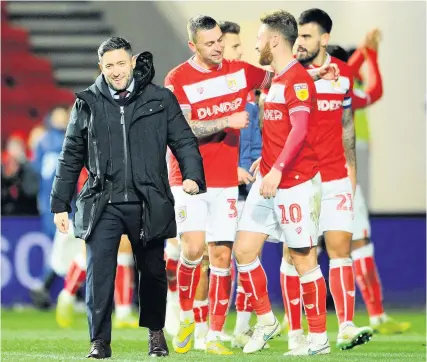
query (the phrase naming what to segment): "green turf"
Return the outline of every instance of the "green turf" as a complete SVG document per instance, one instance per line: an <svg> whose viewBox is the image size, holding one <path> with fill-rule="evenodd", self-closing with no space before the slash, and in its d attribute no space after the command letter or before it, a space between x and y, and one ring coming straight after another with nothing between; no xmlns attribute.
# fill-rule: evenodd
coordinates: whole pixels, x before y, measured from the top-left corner
<svg viewBox="0 0 427 362"><path fill-rule="evenodd" d="M1 361L66 361L83 360L88 350L88 333L85 316L77 315L75 328L67 330L60 329L56 325L53 312L40 312L32 310L24 310L18 311L2 310ZM392 312L392 316L402 321L408 321L412 323L412 327L406 334L391 336L385 336L375 335L370 343L345 352L337 350L334 346L337 332L335 315L331 313L328 317L328 327L330 340L333 346L331 356L312 356L309 360L337 362L347 361L352 362L385 361L389 362L408 361L413 362L426 361L426 351L425 347L426 339L425 329L426 323L424 311ZM147 332L143 329L138 330L113 330L113 361L130 361L153 360L147 356ZM177 355L172 350L169 360L188 361L209 361L222 359L236 361L279 361L286 358L282 356L287 347L286 338L282 336L270 342L272 348L252 355L243 355L241 350L235 349L233 356L209 356L202 352L191 351L184 355ZM359 326L368 322L367 316L359 312L355 321ZM227 327L231 332L235 319L235 314L231 313L227 321ZM309 358L294 358L285 359L304 361ZM282 314L276 313L278 317L282 318ZM168 346L172 348L170 341Z"/></svg>

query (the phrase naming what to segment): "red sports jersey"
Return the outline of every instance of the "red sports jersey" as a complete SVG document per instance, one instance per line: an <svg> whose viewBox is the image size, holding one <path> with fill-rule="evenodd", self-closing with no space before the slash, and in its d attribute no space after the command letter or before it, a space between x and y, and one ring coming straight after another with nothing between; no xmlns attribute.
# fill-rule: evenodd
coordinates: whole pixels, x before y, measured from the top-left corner
<svg viewBox="0 0 427 362"><path fill-rule="evenodd" d="M340 70L340 76L338 81L319 80L315 82L317 94L318 114L318 128L316 146L316 151L318 156L322 181L329 181L341 179L347 176L346 162L342 138L343 131L342 124L343 108L351 108L352 101L353 76L348 64L328 55L325 64L336 63Z"/></svg>
<svg viewBox="0 0 427 362"><path fill-rule="evenodd" d="M302 183L314 177L318 171L318 161L315 149L313 144L316 139L316 92L314 82L302 65L295 59L279 74L273 78L271 87L264 102L264 123L262 137L262 151L260 169L261 175L265 176L272 168L282 151L292 127L290 120L290 115L294 112L309 112L310 114L308 133L298 154L290 166L283 171L281 182L278 188L289 188Z"/></svg>
<svg viewBox="0 0 427 362"><path fill-rule="evenodd" d="M191 109L191 120L207 121L215 120L232 114L239 111L244 111L249 92L254 89L264 87L269 83L271 73L242 61L232 61L224 60L217 68L209 70L200 67L191 59L172 70L166 77L165 86L173 91L182 109ZM199 140L200 151L203 159L207 187L232 187L238 185L237 170L238 165L239 143L240 130L227 129L214 135ZM182 185L182 177L175 157L170 158L170 186Z"/></svg>

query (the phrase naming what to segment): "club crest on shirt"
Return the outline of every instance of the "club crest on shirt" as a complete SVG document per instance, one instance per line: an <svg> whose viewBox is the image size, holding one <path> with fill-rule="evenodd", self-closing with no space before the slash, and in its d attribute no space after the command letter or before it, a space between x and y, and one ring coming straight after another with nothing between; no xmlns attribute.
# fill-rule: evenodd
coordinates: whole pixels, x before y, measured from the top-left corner
<svg viewBox="0 0 427 362"><path fill-rule="evenodd" d="M226 76L226 80L228 88L232 91L236 91L238 90L237 83L236 79L235 79L232 77L228 76L227 78Z"/></svg>
<svg viewBox="0 0 427 362"><path fill-rule="evenodd" d="M341 88L341 83L339 79L336 81L331 81L331 84L333 88L337 90Z"/></svg>
<svg viewBox="0 0 427 362"><path fill-rule="evenodd" d="M308 85L305 83L299 83L294 85L294 89L296 96L300 101L304 101L308 99L309 95L308 89Z"/></svg>
<svg viewBox="0 0 427 362"><path fill-rule="evenodd" d="M179 223L181 223L186 220L187 216L186 210L186 206L181 206L177 209L176 214L176 221Z"/></svg>

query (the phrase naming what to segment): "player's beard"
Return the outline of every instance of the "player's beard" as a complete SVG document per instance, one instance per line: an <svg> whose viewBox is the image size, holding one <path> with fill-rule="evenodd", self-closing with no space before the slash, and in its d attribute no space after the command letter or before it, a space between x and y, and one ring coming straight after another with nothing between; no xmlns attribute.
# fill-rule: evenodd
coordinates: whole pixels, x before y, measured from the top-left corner
<svg viewBox="0 0 427 362"><path fill-rule="evenodd" d="M124 87L120 87L120 89L114 84L113 80L106 77L104 77L104 78L111 89L115 90L116 91L122 91L128 88L130 85L133 79L133 70L132 68L127 76L127 79L126 83Z"/></svg>
<svg viewBox="0 0 427 362"><path fill-rule="evenodd" d="M311 64L313 60L317 57L320 51L320 43L319 41L315 50L311 52L308 52L307 49L306 49L302 47L298 47L297 52L297 56L296 54L297 59L303 66L307 66ZM304 55L299 55L298 52L299 49L301 49L306 52L305 53Z"/></svg>
<svg viewBox="0 0 427 362"><path fill-rule="evenodd" d="M271 64L273 60L273 56L271 52L271 47L270 49L269 43L265 43L267 44L262 48L260 52L259 63L262 66L266 66L271 65Z"/></svg>

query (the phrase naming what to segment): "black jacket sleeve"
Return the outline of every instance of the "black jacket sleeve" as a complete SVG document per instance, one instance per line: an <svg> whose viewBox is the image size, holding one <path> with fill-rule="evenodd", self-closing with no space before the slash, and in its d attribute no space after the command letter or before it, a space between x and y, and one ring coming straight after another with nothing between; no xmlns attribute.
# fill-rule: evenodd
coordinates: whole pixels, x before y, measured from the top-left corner
<svg viewBox="0 0 427 362"><path fill-rule="evenodd" d="M203 193L206 192L206 184L202 158L200 153L197 139L189 126L187 121L182 113L181 109L175 96L172 92L166 89L167 95L166 103L168 115L168 145L177 160L179 164L183 180L189 179L195 181L199 187L199 193Z"/></svg>
<svg viewBox="0 0 427 362"><path fill-rule="evenodd" d="M71 112L70 118L62 148L58 161L54 180L51 193L51 212L55 213L66 212L71 212L71 203L75 190L79 176L84 164L85 154L85 148L81 125L84 124L84 118L88 118L88 108L82 100L77 100Z"/></svg>

